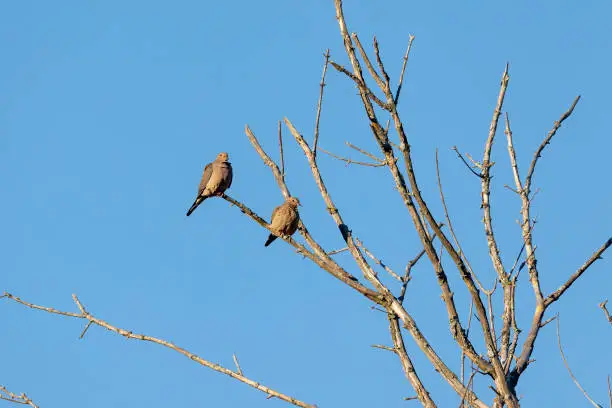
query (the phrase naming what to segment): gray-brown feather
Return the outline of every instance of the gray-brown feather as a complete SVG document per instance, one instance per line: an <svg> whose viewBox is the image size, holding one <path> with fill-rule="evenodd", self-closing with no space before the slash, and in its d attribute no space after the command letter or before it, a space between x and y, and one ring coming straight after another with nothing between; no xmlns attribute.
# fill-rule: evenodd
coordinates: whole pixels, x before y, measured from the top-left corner
<svg viewBox="0 0 612 408"><path fill-rule="evenodd" d="M212 163L208 163L205 167L203 173L199 186L198 191L198 196L202 193L210 179L213 171Z"/></svg>
<svg viewBox="0 0 612 408"><path fill-rule="evenodd" d="M275 208L272 214L271 222L270 226L273 231L281 235L292 235L296 230L299 223L299 214L296 208L295 208L288 203L285 203Z"/></svg>

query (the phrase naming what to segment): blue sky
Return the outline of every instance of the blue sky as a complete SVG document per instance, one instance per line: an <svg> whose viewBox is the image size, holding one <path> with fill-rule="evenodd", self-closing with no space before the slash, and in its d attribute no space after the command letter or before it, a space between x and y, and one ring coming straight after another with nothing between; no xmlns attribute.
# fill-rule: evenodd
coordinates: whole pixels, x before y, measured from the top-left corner
<svg viewBox="0 0 612 408"><path fill-rule="evenodd" d="M209 360L232 367L232 353L238 356L245 374L273 388L322 407L406 407L403 397L414 395L395 356L369 345L390 343L385 314L370 310L368 302L295 253L282 241L264 249L267 233L222 200L208 200L189 219L184 216L194 197L203 166L220 151L228 151L236 173L230 193L266 218L282 199L275 182L243 134L247 122L270 154L277 158L276 123L285 115L311 140L324 50L328 47L335 62L347 64L331 0L247 2L61 1L51 2L20 1L3 4L0 14L0 112L1 230L3 289L43 305L74 311L71 294L76 293L91 312L117 326L170 340ZM494 278L481 222L479 183L454 156L452 145L481 158L504 64L509 60L511 79L506 101L523 175L538 143L578 93L583 100L544 153L533 183L541 189L534 203L535 233L543 291L552 292L609 236L612 229L609 124L611 5L605 1L483 3L372 1L345 1L347 23L369 47L376 33L390 73L396 82L409 33L416 35L400 104L423 193L438 217L442 217L435 180L434 153L438 147L447 202L463 246L480 278L490 286ZM79 341L82 323L3 302L0 306L2 321L0 383L17 392L27 392L42 407L287 406L249 387L200 366L167 349L126 339L94 327ZM421 247L386 169L349 166L321 155L320 166L332 195L354 233L388 264L400 271ZM605 375L611 374L610 328L597 304L612 295L611 264L599 261L546 316L559 312L566 355L576 376L598 402L606 399ZM565 371L557 347L554 325L542 329L532 364L517 387L524 407L588 405ZM330 69L321 120L321 146L338 154L359 158L344 145L345 141L376 151L354 85ZM449 339L447 319L430 264L424 262L415 269L405 304L440 354L458 369L459 351ZM330 251L343 245L295 142L285 139L288 188L303 202L302 217L315 237ZM499 131L494 153L493 214L505 264L511 264L520 247L519 198L502 185L512 183L504 135ZM422 357L409 336L405 337L418 371L439 406L456 406L459 400ZM525 276L517 300L519 328L528 329L534 300ZM449 273L460 311L466 317L469 304L456 272ZM358 275L346 253L338 259Z"/></svg>

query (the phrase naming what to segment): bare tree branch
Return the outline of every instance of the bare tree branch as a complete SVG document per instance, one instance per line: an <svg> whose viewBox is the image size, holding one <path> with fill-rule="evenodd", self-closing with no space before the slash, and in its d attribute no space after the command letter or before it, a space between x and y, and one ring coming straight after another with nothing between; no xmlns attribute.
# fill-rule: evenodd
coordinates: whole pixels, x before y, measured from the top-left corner
<svg viewBox="0 0 612 408"><path fill-rule="evenodd" d="M402 321L421 349L436 368L459 394L466 391L454 373L446 366L420 331L414 321L401 304L392 294L387 287L382 284L355 243L350 229L344 222L339 211L334 204L322 178L317 164L313 157L312 152L305 140L289 120L285 118L285 123L303 151L308 161L316 184L331 216L334 220L356 263L363 273L388 304L385 307L395 313ZM473 393L469 393L469 399L476 406L485 407ZM481 356L475 355L478 359L482 360Z"/></svg>
<svg viewBox="0 0 612 408"><path fill-rule="evenodd" d="M339 253L346 251L348 251L348 247L343 247L343 248L336 250L331 251L327 253L329 256L338 254Z"/></svg>
<svg viewBox="0 0 612 408"><path fill-rule="evenodd" d="M464 385L465 383L465 353L462 349L461 354L461 380ZM473 300L471 300L468 315L468 320L466 332L468 336L471 328L471 324L473 313ZM470 387L471 380L473 379L473 376L476 372L476 370L472 369L472 374L466 386L466 389ZM463 395L461 400L460 407L465 404L465 398Z"/></svg>
<svg viewBox="0 0 612 408"><path fill-rule="evenodd" d="M398 86L395 95L394 102L397 107L398 106L400 93L402 88L404 75L408 61L411 48L413 41L416 37L413 35L409 35L409 39L407 47L406 52L403 58L403 63L398 83Z"/></svg>
<svg viewBox="0 0 612 408"><path fill-rule="evenodd" d="M28 405L34 408L39 408L25 393L19 394L20 395L11 392L4 386L0 385L0 399L8 401L17 404Z"/></svg>
<svg viewBox="0 0 612 408"><path fill-rule="evenodd" d="M323 263L317 265L329 264L328 268L323 268L331 273L339 279L345 282L351 281L356 283L356 279L341 268L337 263L333 261L323 248L313 239L303 222L300 220L300 232L310 246ZM271 170L276 181L285 199L289 197L290 193L278 167L263 149L260 144L255 135L247 125L245 128L245 132L252 145L263 161ZM349 284L352 287L368 297L372 299L374 292L360 285L356 286ZM250 217L267 229L267 224L258 216L254 217ZM241 210L248 215L254 214L251 210L250 213L244 211L246 207L242 206ZM230 201L234 204L240 207L239 203Z"/></svg>
<svg viewBox="0 0 612 408"><path fill-rule="evenodd" d="M505 115L505 133L507 137L507 147L511 163L515 184L517 188L516 192L520 194L523 190L519 173L518 164L517 165L516 154L514 148L511 128L510 127L510 122L509 117L507 112Z"/></svg>
<svg viewBox="0 0 612 408"><path fill-rule="evenodd" d="M370 252L359 239L355 237L355 241L358 247L360 247L368 257L369 257L376 263L380 266L394 278L400 281L401 282L403 282L402 278L397 274L388 266Z"/></svg>
<svg viewBox="0 0 612 408"><path fill-rule="evenodd" d="M285 179L285 171L284 158L283 145L282 130L281 123L282 122L278 121L278 141L279 145L280 165L280 171L281 177L284 182Z"/></svg>
<svg viewBox="0 0 612 408"><path fill-rule="evenodd" d="M353 68L353 76L356 80L364 108L368 117L373 134L386 158L397 187L410 213L411 217L436 273L437 278L440 285L451 324L451 332L460 346L466 350L466 355L480 367L484 372L492 372L490 364L475 352L472 344L466 336L458 316L446 275L435 249L432 245L412 199L413 194L431 226L444 243L445 247L450 244L434 220L421 196L415 181L407 140L400 120L394 105L390 106L390 112L401 142L400 147L404 154L404 159L412 188L412 195L408 190L403 177L396 164L392 148L386 133L379 123L369 97L370 92L364 81L360 64L356 56L346 24L343 13L341 0L335 0L336 16L347 54ZM470 289L470 293L478 299L479 306L477 308L483 317L483 329L487 334L489 330L484 307L471 278L453 248L449 252L454 261L461 265L461 274ZM464 387L453 372L451 379L445 374L446 379L460 395ZM394 311L406 325L403 308L399 302L392 304ZM387 85L387 104L392 103L393 98ZM489 332L487 344L492 343L492 337ZM415 335L411 327L407 327L413 336Z"/></svg>
<svg viewBox="0 0 612 408"><path fill-rule="evenodd" d="M470 389L470 385L473 384L473 380L475 375L477 372L477 370L472 370L467 384L466 389ZM466 406L465 404L466 402L465 395L463 395L459 405L459 408Z"/></svg>
<svg viewBox="0 0 612 408"><path fill-rule="evenodd" d="M373 101L383 109L388 110L388 106L373 93L365 84L362 79L360 79L353 74L344 67L340 65L333 61L330 61L330 64L338 71L346 75L355 82L358 88L363 87L368 88L365 92L366 96Z"/></svg>
<svg viewBox="0 0 612 408"><path fill-rule="evenodd" d="M380 295L376 292L364 286L352 275L345 270L332 260L328 254L322 249L323 257L320 256L317 248L313 253L290 237L284 237L279 237L284 240L295 248L296 248L298 253L306 257L323 269L341 281L376 303L381 303ZM242 203L224 194L222 198L239 208L243 213L263 227L271 231L267 222ZM304 226L301 232L304 236L309 235ZM313 242L316 241L310 237Z"/></svg>
<svg viewBox="0 0 612 408"><path fill-rule="evenodd" d="M377 63L382 74L384 78L384 85L380 87L386 95L390 92L390 78L385 68L380 55L379 47L378 42L374 35L373 42L373 46Z"/></svg>
<svg viewBox="0 0 612 408"><path fill-rule="evenodd" d="M435 159L436 165L436 173L438 186L440 197L444 212L446 221L448 225L449 231L454 242L458 249L459 254L462 258L465 264L472 275L480 290L484 291L484 288L477 276L473 270L464 252L456 235L451 221L446 202L442 186L441 178L440 174L439 165L438 149L436 149Z"/></svg>
<svg viewBox="0 0 612 408"><path fill-rule="evenodd" d="M545 306L546 307L557 300L594 262L601 258L602 254L612 245L612 238L610 238L598 249L597 249L589 259L558 289L547 297L544 302Z"/></svg>
<svg viewBox="0 0 612 408"><path fill-rule="evenodd" d="M482 164L483 168L481 181L482 197L482 207L484 215L484 220L485 232L490 256L495 270L502 285L506 286L508 282L507 274L503 266L499 252L499 248L494 234L490 206L490 187L491 177L490 172L493 164L490 161L492 148L497 130L498 122L502 109L506 91L509 84L508 65L507 63L502 76L500 89L498 98L489 129L489 133L486 141ZM505 304L505 308L509 308L509 305Z"/></svg>
<svg viewBox="0 0 612 408"><path fill-rule="evenodd" d="M484 307L469 273L454 249L437 225L420 194L414 175L408 144L401 121L393 105L390 111L401 142L400 147L404 154L404 159L412 188L412 195L408 190L402 174L397 167L394 155L386 133L380 125L370 100L370 92L365 83L360 64L356 56L343 14L341 0L335 0L336 16L347 54L353 68L352 76L357 83L364 108L368 117L373 134L387 160L387 164L393 176L396 186L402 197L432 264L435 269L437 279L441 289L451 324L451 333L472 361L476 362L480 369L486 372L491 372L491 365L477 353L463 330L454 302L447 278L436 251L429 238L412 198L413 194L431 226L437 233L454 260L460 265L461 274L470 289L471 295L477 297L477 310L482 314L483 330L488 333L488 326ZM385 86L387 104L393 104L393 99L389 86ZM489 332L489 345L492 338ZM396 312L401 319L401 314Z"/></svg>
<svg viewBox="0 0 612 408"><path fill-rule="evenodd" d="M320 85L320 90L318 102L317 107L317 111L315 123L314 137L313 146L313 154L316 159L317 147L319 135L319 125L322 103L325 84L325 78L327 70L329 63L330 53L328 48L325 54L325 61L322 74ZM279 122L279 129L280 127L280 120Z"/></svg>
<svg viewBox="0 0 612 408"><path fill-rule="evenodd" d="M366 65L366 66L372 77L381 89L384 87L384 82L374 68L358 37L357 33L351 33L351 36L356 45Z"/></svg>
<svg viewBox="0 0 612 408"><path fill-rule="evenodd" d="M401 302L403 302L407 286L411 278L411 271L414 266L422 257L425 253L425 250L423 249L411 260L407 264L405 269L405 273L402 279L403 283L401 288L400 295L396 298Z"/></svg>
<svg viewBox="0 0 612 408"><path fill-rule="evenodd" d="M586 269L595 259L584 265L585 269L574 274L566 284L567 286L561 288L544 300L540 284L534 245L532 239L532 221L530 216L531 200L530 196L532 179L537 161L545 147L556 133L563 121L571 115L580 98L579 95L567 111L563 113L536 151L533 158L524 183L521 185L508 117L506 120L506 133L508 141L508 150L510 157L517 191L520 195L522 204L521 209L522 220L521 224L522 234L526 255L525 263L528 269L531 283L536 301L536 305L530 329L515 367L509 375L510 383L514 386L521 374L528 366L537 336L541 326L543 316L547 306L554 302Z"/></svg>
<svg viewBox="0 0 612 408"><path fill-rule="evenodd" d="M606 300L600 303L599 306L602 310L608 322L612 325L612 317L609 312L606 306L608 301L607 298ZM612 406L610 407L612 408Z"/></svg>
<svg viewBox="0 0 612 408"><path fill-rule="evenodd" d="M347 141L347 142L344 143L348 144L346 145L356 150L366 156L371 158L372 159L377 162L386 164L384 160L380 159L374 155L352 144Z"/></svg>
<svg viewBox="0 0 612 408"><path fill-rule="evenodd" d="M243 373L237 358L235 354L233 354L233 359L236 366L236 371L239 375L243 375Z"/></svg>
<svg viewBox="0 0 612 408"><path fill-rule="evenodd" d="M322 148L319 148L319 150L326 154L339 160L343 161L347 163L347 166L351 164L359 165L363 166L372 167L381 167L386 166L386 162L374 163L369 163L360 161L356 161L349 158L342 157L332 153Z"/></svg>
<svg viewBox="0 0 612 408"><path fill-rule="evenodd" d="M511 306L510 315L511 322L511 326L513 331L513 337L511 342L508 348L507 354L505 360L503 360L504 364L504 371L508 374L513 360L516 348L518 344L518 339L521 332L517 325L516 320L516 313L515 309L516 305L515 298L515 292L518 275L516 275L512 278L511 283L510 298L509 302ZM504 350L502 344L502 353Z"/></svg>
<svg viewBox="0 0 612 408"><path fill-rule="evenodd" d="M288 395L281 393L261 384L238 373L204 359L193 353L170 342L150 336L142 334L135 334L131 331L117 327L105 321L94 316L87 311L76 295L72 295L74 301L81 313L63 312L53 308L36 305L25 301L9 293L5 292L2 296L28 307L46 312L85 320L122 336L126 338L150 342L160 345L173 350L206 367L229 376L269 395L277 398L299 407L310 408L315 408L316 406L296 399Z"/></svg>
<svg viewBox="0 0 612 408"><path fill-rule="evenodd" d="M482 178L482 174L475 171L467 162L463 156L459 151L457 147L458 146L453 146L452 150L453 150L469 170L475 175L480 178Z"/></svg>
<svg viewBox="0 0 612 408"><path fill-rule="evenodd" d="M601 259L601 255L612 245L612 238L610 238L598 249L594 253L559 289L549 295L547 298L536 304L536 308L529 333L523 345L523 349L511 376L513 384L518 380L518 376L525 370L529 363L529 359L533 351L536 338L541 327L544 313L549 306L561 297L566 290L597 260Z"/></svg>
<svg viewBox="0 0 612 408"><path fill-rule="evenodd" d="M559 320L557 314L557 334L558 344L559 350L565 366L570 376L575 384L579 388L590 403L597 408L602 408L602 406L596 403L588 394L580 384L573 374L570 368L563 351L561 342L560 331L560 325Z"/></svg>
<svg viewBox="0 0 612 408"><path fill-rule="evenodd" d="M388 316L390 328L390 331L395 347L394 351L398 356L401 362L405 374L408 380L416 391L419 401L427 408L435 408L436 406L429 393L418 376L411 360L406 351L403 338L397 317L393 314L389 313Z"/></svg>
<svg viewBox="0 0 612 408"><path fill-rule="evenodd" d="M540 146L538 148L535 153L531 163L525 180L524 187L528 196L531 188L531 182L535 169L538 160L541 156L541 154L545 147L549 144L551 140L558 130L563 122L565 120L573 113L574 109L582 96L578 95L574 100L572 104L568 110L562 114L559 120L555 122L553 127L547 135Z"/></svg>

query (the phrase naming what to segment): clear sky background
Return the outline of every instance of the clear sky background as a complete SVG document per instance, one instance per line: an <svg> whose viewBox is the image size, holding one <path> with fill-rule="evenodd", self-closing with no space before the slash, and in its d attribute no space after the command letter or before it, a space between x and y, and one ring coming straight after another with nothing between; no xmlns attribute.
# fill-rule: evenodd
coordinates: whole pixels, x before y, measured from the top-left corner
<svg viewBox="0 0 612 408"><path fill-rule="evenodd" d="M203 167L221 151L228 151L236 173L229 193L266 218L283 199L272 177L243 134L247 122L270 154L277 158L276 122L286 115L311 141L324 51L329 47L334 61L347 64L331 0L246 2L74 1L33 2L5 2L0 8L0 167L2 186L0 234L2 289L39 304L76 311L70 295L75 292L92 313L120 327L170 340L209 360L233 368L232 353L237 354L246 375L273 388L322 407L405 407L417 404L402 399L414 395L394 355L369 345L390 343L385 314L370 310L369 303L279 241L264 249L267 232L220 199L210 199L187 219ZM534 202L535 234L543 291L554 291L612 232L610 169L610 82L612 5L608 2L423 2L346 0L345 11L349 27L370 47L372 34L377 34L383 55L396 84L409 33L416 35L400 104L423 193L438 217L442 217L435 178L434 152L439 147L442 177L450 211L470 261L488 287L494 279L481 220L479 182L450 151L454 145L478 158L482 153L504 66L509 60L511 79L506 101L523 174L542 138L578 93L584 98L543 155L534 182L540 190ZM5 301L0 304L2 322L0 383L17 392L26 392L42 407L282 407L286 404L156 345L127 340L95 326L79 341L83 322L39 312ZM421 248L387 169L349 166L321 154L322 173L349 227L385 262L400 271ZM577 377L598 402L607 401L606 376L612 373L612 331L597 304L612 295L612 264L607 260L597 263L545 317L560 313L565 353ZM573 384L558 353L554 324L542 329L532 364L517 386L524 407L587 407L587 401ZM321 121L321 147L359 159L343 142L376 151L354 85L332 69L329 73ZM448 320L430 264L423 262L414 270L405 304L441 356L458 371L460 350L449 339ZM344 246L294 140L286 138L287 181L291 192L302 200L302 219L328 251ZM493 214L505 264L510 267L520 247L519 198L502 185L512 183L504 135L499 131L494 153ZM409 335L405 338L419 373L440 407L458 406L458 398L424 359ZM524 273L517 294L519 328L528 330L533 306L533 295ZM464 322L470 306L456 271L448 270ZM353 274L360 275L346 253L338 257ZM483 390L480 397L490 402L492 392Z"/></svg>

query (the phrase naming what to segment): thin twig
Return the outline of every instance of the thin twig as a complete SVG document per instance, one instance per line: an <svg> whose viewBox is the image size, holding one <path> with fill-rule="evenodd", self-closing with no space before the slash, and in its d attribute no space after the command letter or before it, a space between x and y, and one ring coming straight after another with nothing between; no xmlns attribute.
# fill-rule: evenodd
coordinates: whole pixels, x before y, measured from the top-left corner
<svg viewBox="0 0 612 408"><path fill-rule="evenodd" d="M401 302L403 302L408 284L411 278L411 273L412 269L425 253L425 249L423 249L414 257L407 264L405 269L405 273L402 279L403 283L401 288L400 295L396 298ZM431 239L432 243L436 236L435 232ZM441 228L444 224L440 223Z"/></svg>
<svg viewBox="0 0 612 408"><path fill-rule="evenodd" d="M562 114L560 118L554 124L553 128L549 132L541 144L536 151L533 158L531 163L525 180L524 187L528 195L531 188L531 182L535 169L536 164L538 160L541 156L541 154L545 147L549 144L551 140L558 130L563 122L565 120L573 113L574 109L582 96L578 95L574 100L572 104L568 110Z"/></svg>
<svg viewBox="0 0 612 408"><path fill-rule="evenodd" d="M407 264L405 269L405 273L403 278L403 282L398 300L403 303L408 283L411 278L411 273L412 269L416 263L420 260L425 253L425 250L423 249L411 260Z"/></svg>
<svg viewBox="0 0 612 408"><path fill-rule="evenodd" d="M11 392L4 386L0 385L0 399L3 400L9 401L16 404L28 405L34 408L40 408L24 393L19 395Z"/></svg>
<svg viewBox="0 0 612 408"><path fill-rule="evenodd" d="M333 61L330 60L330 64L338 71L344 74L350 78L356 83L358 87L366 89L365 94L373 101L383 109L388 110L389 106L375 95L365 84L365 83L352 73L342 66Z"/></svg>
<svg viewBox="0 0 612 408"><path fill-rule="evenodd" d="M409 35L409 39L407 47L406 52L403 58L403 63L398 83L398 85L394 99L394 104L397 106L399 102L399 98L401 89L403 84L404 75L408 61L411 48L413 41L415 37L414 35Z"/></svg>
<svg viewBox="0 0 612 408"><path fill-rule="evenodd" d="M475 175L480 178L482 178L482 174L479 173L474 170L467 162L456 146L454 146L453 145L452 150L456 152L457 155L469 170Z"/></svg>
<svg viewBox="0 0 612 408"><path fill-rule="evenodd" d="M388 74L387 73L381 58L377 39L374 35L373 42L373 46L377 63L385 81L385 86L380 88L386 93L390 92L390 78Z"/></svg>
<svg viewBox="0 0 612 408"><path fill-rule="evenodd" d="M243 375L243 373L238 360L235 354L233 354L233 359L236 366L236 371L239 375Z"/></svg>
<svg viewBox="0 0 612 408"><path fill-rule="evenodd" d="M330 256L335 255L342 252L346 251L350 248L347 247L345 247L343 248L331 251L327 253Z"/></svg>
<svg viewBox="0 0 612 408"><path fill-rule="evenodd" d="M435 157L436 167L436 174L440 197L444 212L451 236L454 242L458 249L459 254L462 258L473 277L478 286L479 286L480 290L485 291L483 286L479 280L473 269L466 256L454 231L446 203L441 181L439 166L438 149L436 149Z"/></svg>
<svg viewBox="0 0 612 408"><path fill-rule="evenodd" d="M358 37L357 33L351 33L351 37L355 43L365 63L367 68L371 75L374 79L377 84L381 89L384 88L384 82L374 68Z"/></svg>
<svg viewBox="0 0 612 408"><path fill-rule="evenodd" d="M394 278L401 282L403 282L402 278L397 274L388 266L370 252L359 239L355 237L355 243L363 250L365 254L369 257L376 263L380 266Z"/></svg>
<svg viewBox="0 0 612 408"><path fill-rule="evenodd" d="M387 163L385 161L366 151L352 144L347 141L348 142L345 142L347 145L348 146L369 157L377 162L385 164Z"/></svg>
<svg viewBox="0 0 612 408"><path fill-rule="evenodd" d="M28 307L54 314L83 319L120 335L128 339L132 339L155 343L173 350L204 366L213 370L227 375L265 393L297 406L307 408L315 408L315 405L309 404L274 390L242 375L219 365L204 359L195 354L168 341L142 334L135 334L131 331L117 327L103 320L96 317L87 311L76 295L72 296L75 303L79 309L80 313L63 312L52 308L36 305L5 292L3 296L16 302Z"/></svg>
<svg viewBox="0 0 612 408"><path fill-rule="evenodd" d="M393 313L389 313L388 316L390 333L395 347L394 350L399 358L406 377L414 389L420 402L427 408L435 408L436 406L430 395L417 374L414 366L406 350L402 334L397 317Z"/></svg>
<svg viewBox="0 0 612 408"><path fill-rule="evenodd" d="M474 377L477 372L477 370L472 370L472 372L469 378L468 383L466 387L466 389L468 389L470 388L470 384L474 383L473 382ZM466 395L464 394L460 402L459 407L460 408L465 405L465 399Z"/></svg>
<svg viewBox="0 0 612 408"><path fill-rule="evenodd" d="M542 328L556 319L557 319L558 315L556 315L548 319L540 324L540 328Z"/></svg>
<svg viewBox="0 0 612 408"><path fill-rule="evenodd" d="M602 310L604 313L607 320L611 325L612 323L612 317L609 312L606 306L606 305L608 301L606 298L606 300L600 303L599 306ZM612 404L611 407L612 408Z"/></svg>
<svg viewBox="0 0 612 408"><path fill-rule="evenodd" d="M314 136L313 147L313 154L316 159L319 134L319 126L321 110L322 105L323 95L325 85L325 79L327 68L329 64L330 53L328 48L325 54L325 61L322 74L320 85L320 90L318 102L317 106L317 110L315 124ZM280 127L280 120L279 122L279 129Z"/></svg>
<svg viewBox="0 0 612 408"><path fill-rule="evenodd" d="M510 122L508 113L506 111L505 118L505 133L507 137L507 147L511 163L512 170L517 190L512 190L521 195L522 189L522 185L515 153L513 142L513 135L510 126Z"/></svg>
<svg viewBox="0 0 612 408"><path fill-rule="evenodd" d="M284 160L283 143L281 123L279 119L278 124L278 138L280 157L280 163L281 169L280 167L281 176L284 181L285 177L285 165Z"/></svg>
<svg viewBox="0 0 612 408"><path fill-rule="evenodd" d="M494 322L494 311L492 301L492 296L497 288L497 284L498 280L496 279L494 283L493 288L490 290L483 290L487 298L487 306L489 314L489 323L490 329L492 333L496 333ZM502 368L503 370L503 365Z"/></svg>
<svg viewBox="0 0 612 408"><path fill-rule="evenodd" d="M602 408L601 405L597 404L588 394L583 388L573 374L570 368L563 351L561 342L560 331L560 325L558 317L557 319L557 335L559 350L565 366L569 374L573 381L576 385L582 392L591 404L597 408Z"/></svg>
<svg viewBox="0 0 612 408"><path fill-rule="evenodd" d="M547 297L544 302L545 306L547 306L554 302L568 289L594 262L601 258L602 254L612 245L612 236L598 249L591 256L569 279L554 292Z"/></svg>
<svg viewBox="0 0 612 408"><path fill-rule="evenodd" d="M380 349L388 351L395 353L396 353L396 350L392 347L387 346L378 344L372 344L371 347Z"/></svg>
<svg viewBox="0 0 612 408"><path fill-rule="evenodd" d="M468 322L466 330L466 334L469 336L470 331L471 327L471 323L473 314L473 307L474 303L472 299L470 302L470 306L468 316ZM466 356L464 351L462 349L461 354L461 380L464 385L465 383L465 358ZM472 370L472 375L469 379L473 378L473 374L475 374L476 370ZM467 388L469 389L469 381L466 387ZM462 395L462 400L463 402L464 400L463 396ZM460 404L460 407L464 403Z"/></svg>
<svg viewBox="0 0 612 408"><path fill-rule="evenodd" d="M351 164L352 164L371 167L381 167L386 166L386 162L376 163L369 163L360 161L356 161L349 158L342 157L332 153L322 148L319 148L320 151L330 156L347 163L347 166Z"/></svg>

